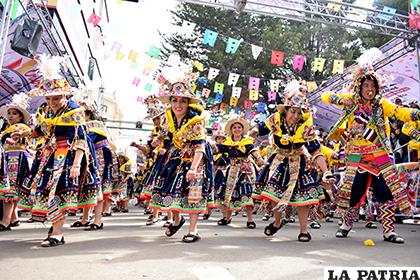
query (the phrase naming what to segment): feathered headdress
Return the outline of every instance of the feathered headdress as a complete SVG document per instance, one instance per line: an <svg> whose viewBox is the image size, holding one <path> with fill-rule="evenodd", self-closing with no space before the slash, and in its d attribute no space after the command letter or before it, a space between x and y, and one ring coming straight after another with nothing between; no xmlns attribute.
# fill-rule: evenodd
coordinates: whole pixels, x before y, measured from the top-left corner
<svg viewBox="0 0 420 280"><path fill-rule="evenodd" d="M285 107L292 107L299 108L306 112L310 111L309 105L307 97L308 89L305 81L291 80L286 86L284 92L284 103L279 105L278 106L279 110L284 110Z"/></svg>
<svg viewBox="0 0 420 280"><path fill-rule="evenodd" d="M382 58L383 54L378 48L372 48L365 51L357 60L358 64L352 69L352 80L349 87L349 92L360 93L360 88L362 79L369 76L373 78L377 81L379 88L378 98L382 97L382 87L386 85L386 81L389 77L382 77L376 73L373 67L374 63L378 62Z"/></svg>
<svg viewBox="0 0 420 280"><path fill-rule="evenodd" d="M32 96L49 96L66 95L73 94L74 89L68 84L67 80L62 77L61 73L62 65L64 65L67 59L68 58L63 57L53 56L49 56L42 54L37 60L39 64L38 66L38 70L42 76L42 79L39 84L37 88L33 90L28 93Z"/></svg>
<svg viewBox="0 0 420 280"><path fill-rule="evenodd" d="M198 103L202 101L195 96L194 92L196 87L195 82L198 77L198 73L193 73L191 66L183 65L184 66L168 68L165 74L158 74L156 79L161 85L161 94L158 98L165 103L169 103L170 97L185 97L190 99L189 103Z"/></svg>
<svg viewBox="0 0 420 280"><path fill-rule="evenodd" d="M146 120L152 120L158 117L164 113L166 108L160 101L157 96L153 95L150 95L145 99L143 103L147 106L147 116L143 119Z"/></svg>

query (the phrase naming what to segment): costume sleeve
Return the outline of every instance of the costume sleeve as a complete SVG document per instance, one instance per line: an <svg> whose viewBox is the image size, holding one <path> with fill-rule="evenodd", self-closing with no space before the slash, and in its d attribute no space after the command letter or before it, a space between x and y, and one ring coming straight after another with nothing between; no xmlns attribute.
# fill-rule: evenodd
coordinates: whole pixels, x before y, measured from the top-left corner
<svg viewBox="0 0 420 280"><path fill-rule="evenodd" d="M191 127L188 132L189 132L190 140L193 147L195 153L198 152L204 153L205 149L205 143L206 133L204 123L204 121L199 121L199 122L192 124Z"/></svg>
<svg viewBox="0 0 420 280"><path fill-rule="evenodd" d="M258 125L259 135L260 136L264 136L270 133L270 131L271 131L275 130L276 122L276 118L277 114L273 114L267 118L264 122L262 122Z"/></svg>
<svg viewBox="0 0 420 280"><path fill-rule="evenodd" d="M82 150L86 152L89 150L86 136L87 134L87 130L86 125L84 119L83 111L79 111L71 115L73 119L76 123L78 125L74 126L69 126L67 132L68 130L68 135L69 143L71 143L71 149L76 150Z"/></svg>
<svg viewBox="0 0 420 280"><path fill-rule="evenodd" d="M354 94L350 93L338 94L337 93L333 91L329 91L321 94L321 100L325 103L329 105L335 105L341 107L345 107L339 102L343 99L350 98L352 98Z"/></svg>
<svg viewBox="0 0 420 280"><path fill-rule="evenodd" d="M381 101L383 110L386 117L394 117L397 119L405 122L410 121L415 121L420 120L420 110L414 109L406 108L402 106L399 106L386 99L382 99Z"/></svg>
<svg viewBox="0 0 420 280"><path fill-rule="evenodd" d="M420 125L420 121L416 122L410 121L412 122L406 122L404 125L401 132L408 136L412 139L416 141L420 142L420 130L416 128L418 127L416 124Z"/></svg>

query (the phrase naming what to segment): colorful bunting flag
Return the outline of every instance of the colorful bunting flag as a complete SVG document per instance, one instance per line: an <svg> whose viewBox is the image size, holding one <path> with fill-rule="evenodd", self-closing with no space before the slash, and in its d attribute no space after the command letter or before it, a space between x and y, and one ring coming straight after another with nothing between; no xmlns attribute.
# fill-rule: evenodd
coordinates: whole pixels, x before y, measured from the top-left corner
<svg viewBox="0 0 420 280"><path fill-rule="evenodd" d="M270 80L270 90L273 91L277 92L279 91L279 87L281 82L280 80Z"/></svg>
<svg viewBox="0 0 420 280"><path fill-rule="evenodd" d="M147 83L144 89L145 89L145 90L150 92L152 90L153 86L152 84L148 83Z"/></svg>
<svg viewBox="0 0 420 280"><path fill-rule="evenodd" d="M229 73L228 81L228 85L232 86L236 86L237 83L240 76L239 74L233 73Z"/></svg>
<svg viewBox="0 0 420 280"><path fill-rule="evenodd" d="M276 101L276 92L274 91L269 91L268 94L268 101L271 102Z"/></svg>
<svg viewBox="0 0 420 280"><path fill-rule="evenodd" d="M258 90L259 88L260 79L255 77L250 77L249 80L248 89L254 90Z"/></svg>
<svg viewBox="0 0 420 280"><path fill-rule="evenodd" d="M280 51L277 51L273 50L272 53L271 60L271 64L276 65L280 67L283 66L284 57L284 53Z"/></svg>
<svg viewBox="0 0 420 280"><path fill-rule="evenodd" d="M336 74L337 73L342 74L344 71L344 60L334 60L333 65L333 67L332 74Z"/></svg>
<svg viewBox="0 0 420 280"><path fill-rule="evenodd" d="M124 53L120 52L119 51L116 55L115 59L118 60L122 60L124 57L125 56Z"/></svg>
<svg viewBox="0 0 420 280"><path fill-rule="evenodd" d="M218 103L222 102L223 100L224 94L219 92L216 92L215 98L215 102Z"/></svg>
<svg viewBox="0 0 420 280"><path fill-rule="evenodd" d="M196 23L191 22L184 20L182 24L182 29L181 29L183 34L191 34L194 30L196 26Z"/></svg>
<svg viewBox="0 0 420 280"><path fill-rule="evenodd" d="M149 56L149 57L157 59L159 56L161 49L157 47L152 45L153 46L150 46L148 53L147 51L147 56Z"/></svg>
<svg viewBox="0 0 420 280"><path fill-rule="evenodd" d="M235 107L236 106L239 99L237 98L232 96L230 99L230 106Z"/></svg>
<svg viewBox="0 0 420 280"><path fill-rule="evenodd" d="M252 100L258 100L259 96L259 91L257 90L251 90L253 89L249 90L249 99Z"/></svg>
<svg viewBox="0 0 420 280"><path fill-rule="evenodd" d="M303 69L303 68L305 61L305 56L301 55L295 55L293 61L293 70L298 70L300 73Z"/></svg>
<svg viewBox="0 0 420 280"><path fill-rule="evenodd" d="M318 57L314 59L313 66L313 71L314 73L319 72L323 72L324 67L325 63L325 59L320 57Z"/></svg>
<svg viewBox="0 0 420 280"><path fill-rule="evenodd" d="M101 19L101 17L100 17L93 12L92 13L88 19L87 22L93 24L91 25L97 26Z"/></svg>
<svg viewBox="0 0 420 280"><path fill-rule="evenodd" d="M264 113L266 110L266 104L263 102L259 102L257 106L257 111L260 113Z"/></svg>
<svg viewBox="0 0 420 280"><path fill-rule="evenodd" d="M202 91L202 97L208 98L211 92L211 90L207 88L203 88Z"/></svg>
<svg viewBox="0 0 420 280"><path fill-rule="evenodd" d="M138 57L138 53L132 50L131 50L128 55L128 61L129 59L132 63L136 63L137 57Z"/></svg>
<svg viewBox="0 0 420 280"><path fill-rule="evenodd" d="M253 58L256 60L260 54L263 48L259 46L255 45L252 44L251 47Z"/></svg>
<svg viewBox="0 0 420 280"><path fill-rule="evenodd" d="M203 39L203 43L212 47L214 47L218 34L218 33L209 29L206 29L204 35Z"/></svg>
<svg viewBox="0 0 420 280"><path fill-rule="evenodd" d="M248 109L251 108L252 108L252 104L253 104L251 100L246 99L244 102L244 108Z"/></svg>
<svg viewBox="0 0 420 280"><path fill-rule="evenodd" d="M233 87L232 90L232 97L234 97L238 99L240 98L242 89L241 87Z"/></svg>
<svg viewBox="0 0 420 280"><path fill-rule="evenodd" d="M383 8L383 12L389 13L391 14L387 14L381 13L378 15L377 14L377 18L381 19L385 21L388 21L392 19L396 12L396 9L391 7L385 6Z"/></svg>
<svg viewBox="0 0 420 280"><path fill-rule="evenodd" d="M220 106L220 110L224 111L225 112L227 110L228 106L229 105L225 103L221 103Z"/></svg>
<svg viewBox="0 0 420 280"><path fill-rule="evenodd" d="M224 89L224 84L222 83L215 82L214 88L214 92L217 93L223 93Z"/></svg>
<svg viewBox="0 0 420 280"><path fill-rule="evenodd" d="M135 85L137 88L140 82L140 78L136 77L135 76L132 82L132 85Z"/></svg>
<svg viewBox="0 0 420 280"><path fill-rule="evenodd" d="M118 42L114 42L111 48L112 53L113 52L117 52L116 53L120 52L120 51L122 47L122 45Z"/></svg>
<svg viewBox="0 0 420 280"><path fill-rule="evenodd" d="M237 50L239 46L241 41L233 38L228 38L228 39L225 51L226 53L230 53L232 54L236 53Z"/></svg>
<svg viewBox="0 0 420 280"><path fill-rule="evenodd" d="M213 68L209 68L208 79L211 80L212 80L217 77L220 71L219 69Z"/></svg>

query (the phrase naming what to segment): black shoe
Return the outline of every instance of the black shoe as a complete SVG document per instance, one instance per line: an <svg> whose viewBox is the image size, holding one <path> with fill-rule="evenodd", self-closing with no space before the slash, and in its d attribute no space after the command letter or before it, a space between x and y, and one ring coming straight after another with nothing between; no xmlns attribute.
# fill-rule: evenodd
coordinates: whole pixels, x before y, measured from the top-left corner
<svg viewBox="0 0 420 280"><path fill-rule="evenodd" d="M336 233L336 237L339 238L344 238L348 236L348 235L351 230L351 228L348 230L343 229L339 228Z"/></svg>

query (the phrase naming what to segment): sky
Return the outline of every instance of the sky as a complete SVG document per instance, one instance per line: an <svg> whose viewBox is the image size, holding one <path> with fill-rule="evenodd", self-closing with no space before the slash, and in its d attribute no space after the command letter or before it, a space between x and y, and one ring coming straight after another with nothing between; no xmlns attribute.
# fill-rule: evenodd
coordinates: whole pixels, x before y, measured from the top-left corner
<svg viewBox="0 0 420 280"><path fill-rule="evenodd" d="M171 24L171 16L169 10L177 5L178 2L173 0L140 0L139 3L123 2L120 4L115 0L108 1L110 16L110 25L105 28L107 36L108 48L112 47L114 41L121 43L123 47L121 51L126 54L126 57L119 61L114 59L114 56L106 59L105 64L107 81L105 81L106 87L110 90L116 90L116 95L124 114L123 119L127 121L136 121L141 120L144 116L145 107L140 104L137 100L137 96L146 96L150 94L143 89L148 82L154 83L151 76L145 76L142 74L146 59L146 54L152 44L160 48L162 40L157 30L159 30L164 33L171 33L177 28ZM135 71L131 66L127 58L130 49L139 53L138 61L139 65ZM132 84L134 77L138 77L141 81L137 87ZM157 94L157 85L155 84L153 92Z"/></svg>

